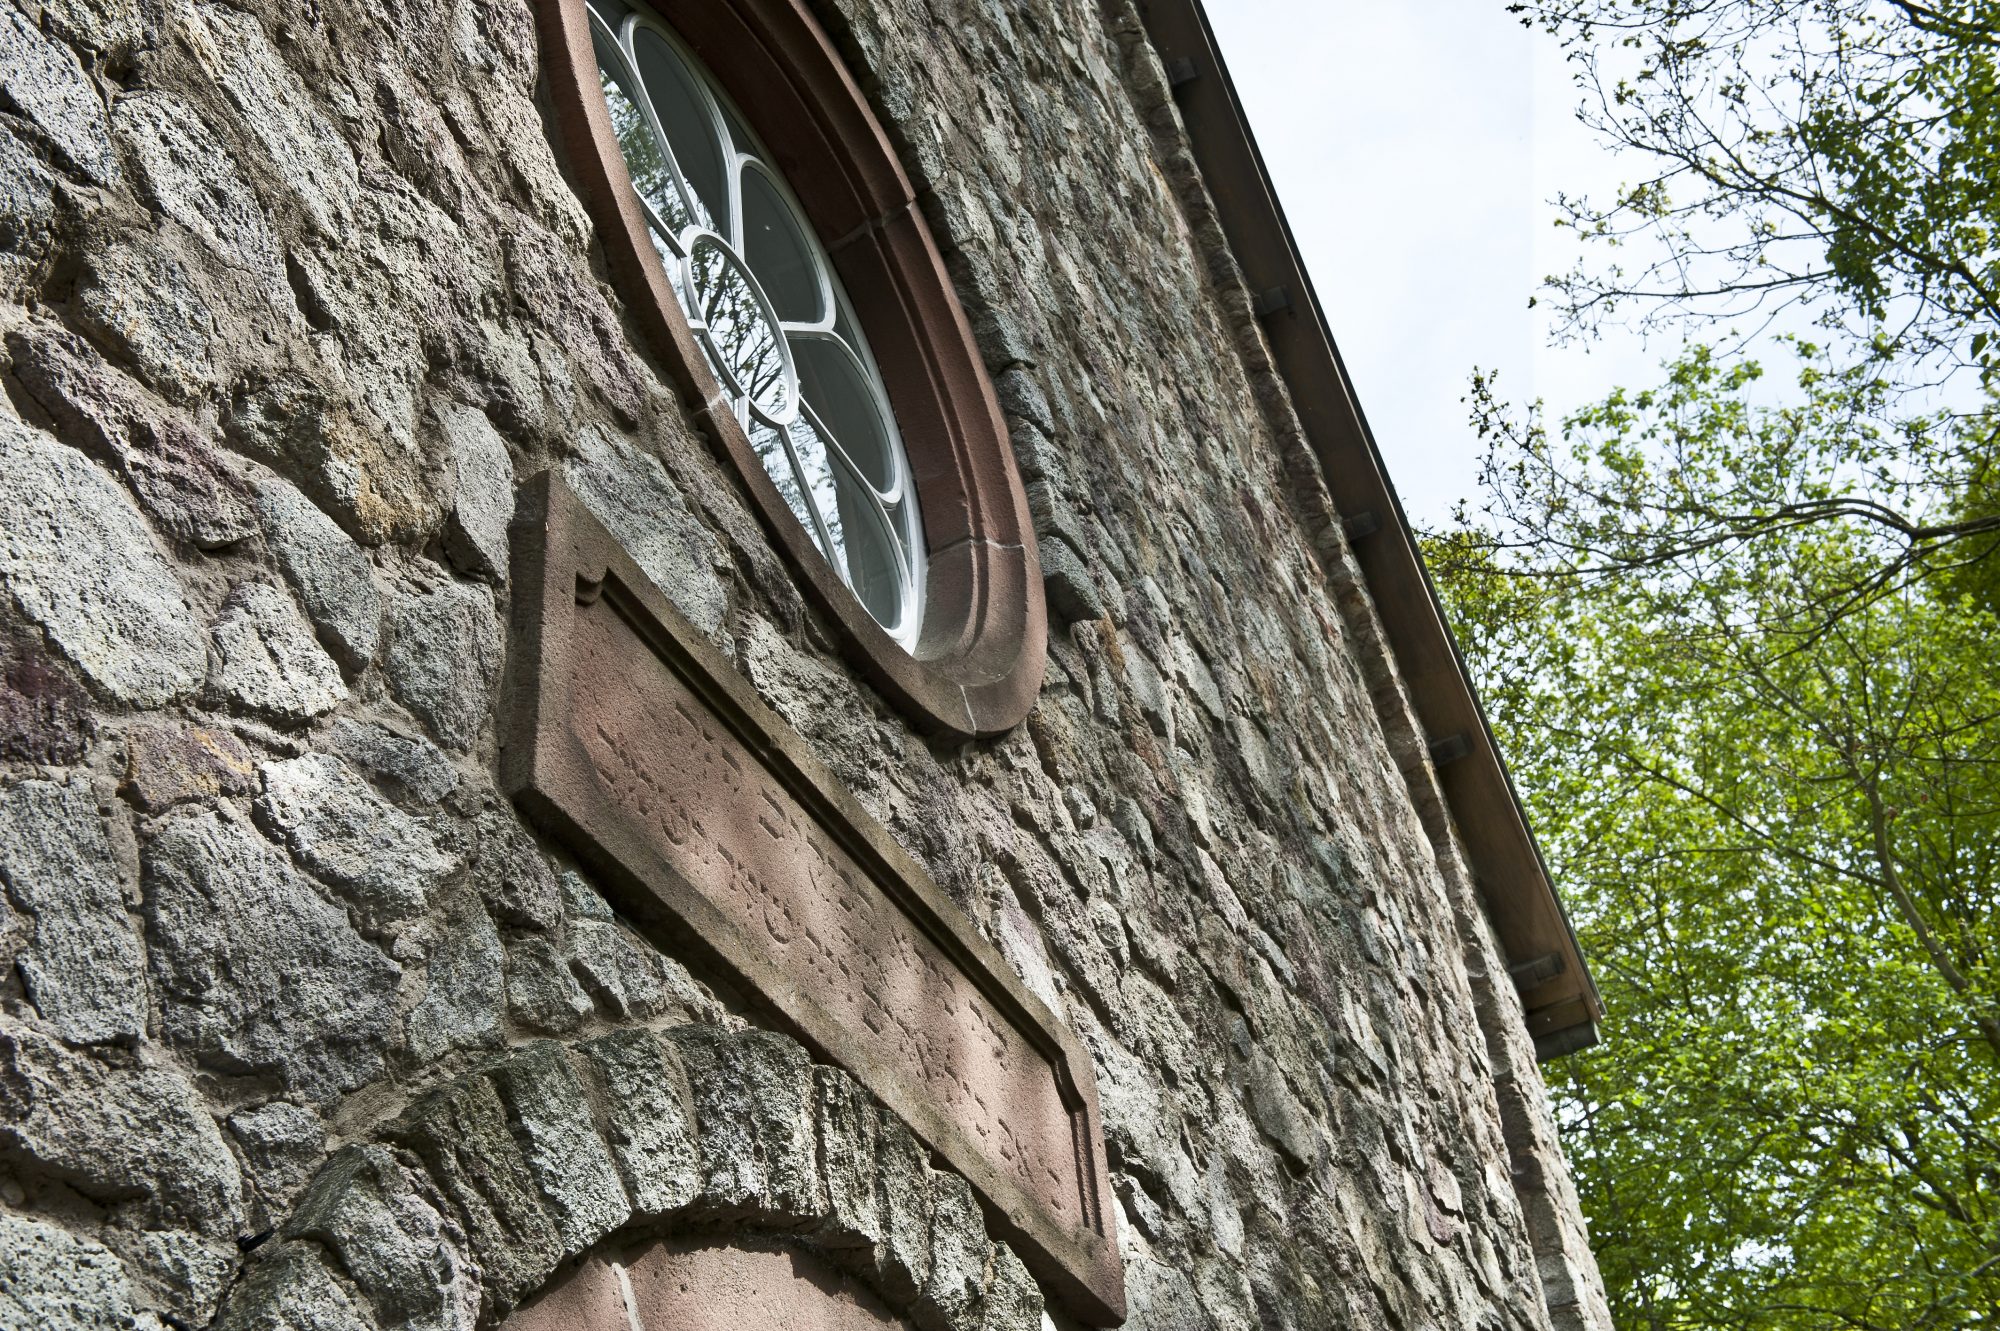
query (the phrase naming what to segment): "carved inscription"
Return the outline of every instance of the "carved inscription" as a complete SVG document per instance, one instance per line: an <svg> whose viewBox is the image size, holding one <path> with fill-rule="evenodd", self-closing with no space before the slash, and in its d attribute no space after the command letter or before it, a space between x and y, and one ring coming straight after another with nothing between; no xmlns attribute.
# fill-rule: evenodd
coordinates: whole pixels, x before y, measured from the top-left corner
<svg viewBox="0 0 2000 1331"><path fill-rule="evenodd" d="M872 1058L904 1070L997 1165L1066 1228L1079 1228L1085 1216L1073 1124L1049 1062L833 836L683 684L606 599L577 607L571 649L572 729L607 795L690 885L779 965Z"/></svg>

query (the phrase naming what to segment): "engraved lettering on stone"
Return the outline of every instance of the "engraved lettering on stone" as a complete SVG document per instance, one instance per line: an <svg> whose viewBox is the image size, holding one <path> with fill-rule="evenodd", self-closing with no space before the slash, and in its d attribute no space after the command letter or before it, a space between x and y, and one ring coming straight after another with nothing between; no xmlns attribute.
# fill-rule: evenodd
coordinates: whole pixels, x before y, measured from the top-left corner
<svg viewBox="0 0 2000 1331"><path fill-rule="evenodd" d="M1049 1063L912 921L800 803L698 702L604 600L577 609L573 686L593 720L578 730L585 752L612 799L647 830L657 849L700 893L757 942L875 1058L907 1070L1007 1173L1066 1227L1078 1227L1083 1216L1071 1124Z"/></svg>

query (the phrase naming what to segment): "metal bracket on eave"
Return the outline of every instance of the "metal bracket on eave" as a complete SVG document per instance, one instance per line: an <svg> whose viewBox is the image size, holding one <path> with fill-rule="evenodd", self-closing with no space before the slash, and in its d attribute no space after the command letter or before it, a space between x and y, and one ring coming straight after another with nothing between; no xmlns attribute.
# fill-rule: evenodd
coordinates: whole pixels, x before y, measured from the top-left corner
<svg viewBox="0 0 2000 1331"><path fill-rule="evenodd" d="M1200 71L1194 60L1189 57L1177 57L1164 61L1164 70L1169 88L1177 90L1194 81L1200 77Z"/></svg>
<svg viewBox="0 0 2000 1331"><path fill-rule="evenodd" d="M1441 768L1471 755L1473 748L1471 736L1463 732L1458 732L1429 741L1427 749L1432 765Z"/></svg>
<svg viewBox="0 0 2000 1331"><path fill-rule="evenodd" d="M1601 1034L1595 1022L1586 1022L1533 1038L1537 1063L1546 1063L1593 1047L1601 1042Z"/></svg>
<svg viewBox="0 0 2000 1331"><path fill-rule="evenodd" d="M1257 318L1262 319L1290 310L1293 304L1291 293L1287 287L1275 286L1261 292L1254 298L1252 306L1253 313Z"/></svg>

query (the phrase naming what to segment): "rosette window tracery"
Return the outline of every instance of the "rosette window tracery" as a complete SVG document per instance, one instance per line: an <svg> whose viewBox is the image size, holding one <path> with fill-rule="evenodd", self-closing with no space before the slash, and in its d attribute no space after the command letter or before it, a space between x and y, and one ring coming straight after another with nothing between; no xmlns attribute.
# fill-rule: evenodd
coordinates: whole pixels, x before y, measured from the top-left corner
<svg viewBox="0 0 2000 1331"><path fill-rule="evenodd" d="M833 268L787 184L700 62L672 32L646 12L616 0L591 0L588 22L611 122L652 241L683 314L767 474L816 547L873 618L908 651L920 632L924 550L915 487L879 372Z"/></svg>

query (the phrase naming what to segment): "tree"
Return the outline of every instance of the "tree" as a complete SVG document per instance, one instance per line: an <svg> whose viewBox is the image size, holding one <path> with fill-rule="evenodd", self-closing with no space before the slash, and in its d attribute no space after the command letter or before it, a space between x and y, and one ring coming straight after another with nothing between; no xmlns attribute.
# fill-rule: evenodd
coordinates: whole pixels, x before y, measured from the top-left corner
<svg viewBox="0 0 2000 1331"><path fill-rule="evenodd" d="M1532 0L1509 8L1562 42L1585 98L1580 114L1608 144L1649 169L1609 201L1562 197L1560 220L1615 256L1549 280L1564 336L1586 337L1622 317L1720 342L1725 363L1775 325L1813 333L1808 365L1867 386L1842 404L1861 415L1841 428L1875 436L1841 460L1857 483L1846 494L1805 501L1791 487L1801 470L1731 473L1644 494L1600 476L1563 474L1528 415L1510 410L1485 380L1475 385L1476 422L1496 447L1496 466L1529 470L1520 493L1544 504L1589 505L1617 515L1566 553L1578 567L1660 564L1822 519L1871 521L1898 539L1878 546L1886 566L1857 572L1860 592L1948 563L1983 563L2000 542L2000 484L1994 480L1994 398L2000 379L2000 0ZM1531 508L1501 515L1504 535L1545 554L1554 530ZM1966 418L1939 429L1940 401ZM1639 254L1636 270L1615 258Z"/></svg>
<svg viewBox="0 0 2000 1331"><path fill-rule="evenodd" d="M1567 337L1628 316L1692 339L1656 387L1615 393L1550 428L1475 377L1473 415L1489 444L1483 510L1426 543L1446 603L1608 1002L1608 1042L1553 1069L1552 1084L1620 1328L1896 1331L2000 1326L2000 509L2000 229L2000 0L1537 0L1512 8L1565 43L1586 96L1585 119L1651 169L1609 203L1564 198L1562 219L1614 257L1551 282Z"/></svg>
<svg viewBox="0 0 2000 1331"><path fill-rule="evenodd" d="M1620 1328L1903 1329L2000 1326L2000 704L1993 613L1940 579L1906 579L1835 616L1799 611L1838 602L1882 565L1881 529L1852 515L1787 526L1752 544L1605 577L1526 577L1493 531L1469 527L1431 540L1427 551L1495 727L1607 997L1608 1042L1550 1069L1561 1116ZM1771 439L1838 438L1852 384L1821 379L1795 408L1762 407L1743 400L1756 375L1693 352L1659 395L1620 395L1569 422L1574 464L1643 488L1664 487L1663 467L1699 477L1771 462ZM1585 545L1608 515L1583 505L1550 519L1569 544ZM1837 492L1841 483L1803 462L1796 484L1806 496ZM1670 421L1675 442L1670 465L1639 442Z"/></svg>

